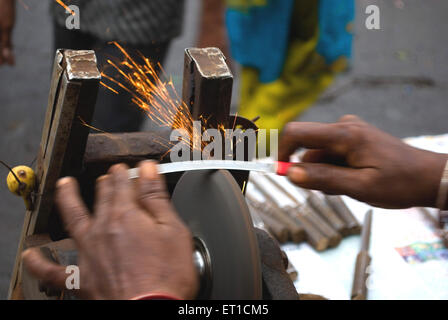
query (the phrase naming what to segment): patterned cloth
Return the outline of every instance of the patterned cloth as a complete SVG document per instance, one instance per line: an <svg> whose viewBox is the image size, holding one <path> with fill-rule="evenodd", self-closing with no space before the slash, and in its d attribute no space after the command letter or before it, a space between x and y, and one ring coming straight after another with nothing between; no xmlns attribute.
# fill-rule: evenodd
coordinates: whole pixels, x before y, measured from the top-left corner
<svg viewBox="0 0 448 320"><path fill-rule="evenodd" d="M266 129L282 129L287 122L294 120L317 100L322 92L331 84L336 74L348 68L351 55L353 36L351 32L355 9L353 0L266 0L264 6L261 0L227 0L233 3L227 7L226 21L233 58L242 65L241 78L241 91L239 115L249 119L259 116L258 127Z"/></svg>
<svg viewBox="0 0 448 320"><path fill-rule="evenodd" d="M90 34L104 41L118 41L124 43L135 45L141 45L171 40L180 34L183 20L184 0L63 0L66 5L77 5L80 10L80 31L86 33ZM56 22L60 26L64 26L68 15L63 8L56 1L52 0L51 10Z"/></svg>

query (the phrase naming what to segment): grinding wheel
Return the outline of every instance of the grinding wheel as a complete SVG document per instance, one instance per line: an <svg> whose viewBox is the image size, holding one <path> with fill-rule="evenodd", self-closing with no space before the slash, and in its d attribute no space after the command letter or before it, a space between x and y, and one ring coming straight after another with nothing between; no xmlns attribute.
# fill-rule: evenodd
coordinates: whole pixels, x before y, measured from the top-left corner
<svg viewBox="0 0 448 320"><path fill-rule="evenodd" d="M262 299L262 280L260 258L258 246L248 209L242 193L236 182L228 171L221 170L186 171L177 184L172 197L172 201L182 219L187 225L195 238L196 250L201 252L204 262L208 269L203 275L201 281L201 290L197 298L206 299Z"/></svg>

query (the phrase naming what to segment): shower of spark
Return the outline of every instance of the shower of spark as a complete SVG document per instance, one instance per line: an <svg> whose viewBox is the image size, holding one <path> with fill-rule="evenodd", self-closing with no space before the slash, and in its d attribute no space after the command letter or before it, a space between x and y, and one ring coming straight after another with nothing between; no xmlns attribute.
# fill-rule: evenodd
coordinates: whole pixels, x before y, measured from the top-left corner
<svg viewBox="0 0 448 320"><path fill-rule="evenodd" d="M62 0L55 0L55 1L69 12L74 16L76 15L74 11L69 8Z"/></svg>
<svg viewBox="0 0 448 320"><path fill-rule="evenodd" d="M143 110L153 123L162 127L167 127L173 130L183 130L187 135L179 137L179 141L162 141L162 138L154 141L169 149L167 153L179 142L184 144L192 151L202 151L214 139L208 135L207 129L211 128L207 118L200 116L198 120L193 118L188 105L181 100L174 87L172 79L167 77L163 70L162 66L157 62L157 69L149 59L140 53L138 58L133 58L121 45L116 42L110 42L119 49L123 57L121 61L117 61L107 60L108 66L117 71L117 76L108 75L104 69L101 73L104 81L100 82L105 88L118 95L120 90L128 92L134 105ZM234 146L242 141L239 135L234 142L234 138L228 137L231 147L227 152L232 157ZM218 124L215 129L222 133L223 139L227 139L227 133L224 124ZM232 128L235 129L236 123L236 115ZM156 69L160 70L161 78ZM199 121L200 125L194 125Z"/></svg>
<svg viewBox="0 0 448 320"><path fill-rule="evenodd" d="M61 0L54 0L71 14L74 16L77 14L72 10ZM21 5L27 10L31 9L30 8L23 0L18 0Z"/></svg>
<svg viewBox="0 0 448 320"><path fill-rule="evenodd" d="M196 128L193 124L193 118L188 107L179 97L174 87L172 79L164 81L158 74L154 66L149 59L141 54L138 60L132 57L121 45L116 42L112 42L120 51L124 58L121 62L115 62L107 59L107 63L118 72L119 76L118 80L108 75L103 71L101 76L109 83L101 82L103 86L115 94L119 94L118 90L122 89L130 94L132 102L138 107L145 112L148 117L155 123L160 126L169 127L174 130L178 129L182 129L188 132L188 137L180 139L189 146L191 150L203 149L206 143L204 142L200 145L195 144L193 140L194 136L202 135L207 126L207 119L200 118L202 125L200 129ZM161 70L164 79L166 77L159 62L156 67ZM175 144L171 142L165 142L172 146Z"/></svg>

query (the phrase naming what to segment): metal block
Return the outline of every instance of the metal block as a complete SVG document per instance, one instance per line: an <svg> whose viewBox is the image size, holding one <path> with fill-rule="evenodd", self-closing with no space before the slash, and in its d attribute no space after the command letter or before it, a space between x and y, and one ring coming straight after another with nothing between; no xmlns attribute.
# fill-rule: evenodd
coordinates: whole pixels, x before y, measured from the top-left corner
<svg viewBox="0 0 448 320"><path fill-rule="evenodd" d="M189 106L194 120L198 120L201 116L206 119L208 123L212 128L216 128L221 124L228 129L233 80L233 76L225 61L225 57L218 48L190 48L185 50L185 56L182 100Z"/></svg>

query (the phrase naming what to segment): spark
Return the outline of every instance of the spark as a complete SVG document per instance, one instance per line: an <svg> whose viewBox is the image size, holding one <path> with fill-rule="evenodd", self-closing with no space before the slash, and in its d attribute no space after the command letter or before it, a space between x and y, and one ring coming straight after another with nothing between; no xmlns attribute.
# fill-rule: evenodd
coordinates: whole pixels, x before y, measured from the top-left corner
<svg viewBox="0 0 448 320"><path fill-rule="evenodd" d="M118 42L109 42L119 50L122 56L122 61L107 59L107 67L117 72L114 76L107 74L105 69L101 73L103 79L100 83L104 87L116 94L122 91L129 93L132 103L145 112L147 116L152 122L161 127L167 127L173 130L184 130L188 136L180 136L178 141L164 141L159 137L155 142L163 146L168 148L167 154L178 143L184 143L192 152L201 151L210 143L214 141L214 137L209 135L207 129L213 128L209 122L210 117L199 116L198 119L194 119L187 104L180 98L176 91L171 77L167 77L160 63L154 64L146 57L139 53L138 57L132 57ZM227 131L225 125L221 123L216 125L217 130L222 133L224 139L230 139L231 147L229 156L233 156L233 152L234 146L242 141L241 137L227 137ZM237 125L237 115L235 115L232 128L235 129ZM199 126L193 124L195 120L200 122ZM201 137L199 144L197 137ZM160 77L158 70L160 70Z"/></svg>
<svg viewBox="0 0 448 320"><path fill-rule="evenodd" d="M77 14L72 10L61 0L55 0L56 2L68 11L74 16ZM21 5L27 10L31 9L30 8L23 0L18 0Z"/></svg>
<svg viewBox="0 0 448 320"><path fill-rule="evenodd" d="M83 119L79 116L78 117L79 121L80 119L81 124L93 130L103 133L108 134L107 132L97 128L89 124Z"/></svg>
<svg viewBox="0 0 448 320"><path fill-rule="evenodd" d="M234 117L234 121L232 127L232 129L235 129L236 123L238 117L238 113L236 113Z"/></svg>
<svg viewBox="0 0 448 320"><path fill-rule="evenodd" d="M118 95L119 94L118 91L117 91L104 83L105 82L100 81L100 84L109 90Z"/></svg>
<svg viewBox="0 0 448 320"><path fill-rule="evenodd" d="M242 189L242 193L244 194L246 186L247 181L245 180L244 180Z"/></svg>
<svg viewBox="0 0 448 320"><path fill-rule="evenodd" d="M74 11L69 8L62 0L55 0L56 2L68 11L74 16L76 15Z"/></svg>
<svg viewBox="0 0 448 320"><path fill-rule="evenodd" d="M160 63L156 64L163 78L160 77L154 66L149 59L141 54L138 55L140 59L134 58L117 42L110 42L117 47L123 56L123 61L115 62L111 60L107 60L108 65L116 71L119 77L112 77L103 71L102 76L107 83L101 82L103 86L118 95L118 90L123 90L131 95L131 101L138 107L145 112L148 117L156 124L162 127L171 127L173 130L182 129L188 133L188 137L181 137L180 142L186 143L191 150L202 150L207 143L201 138L201 145L195 145L193 136L202 136L208 127L207 119L199 116L199 121L201 121L201 128L198 128L193 125L194 120L188 107L180 98L175 89L172 79L167 77ZM164 145L173 146L175 143L166 141Z"/></svg>

